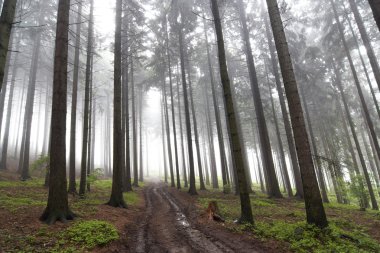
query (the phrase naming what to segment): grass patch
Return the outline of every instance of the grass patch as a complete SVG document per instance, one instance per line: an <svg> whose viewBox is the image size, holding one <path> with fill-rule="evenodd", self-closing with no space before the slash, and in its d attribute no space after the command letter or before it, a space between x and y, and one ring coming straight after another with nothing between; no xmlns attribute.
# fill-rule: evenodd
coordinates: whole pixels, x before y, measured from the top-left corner
<svg viewBox="0 0 380 253"><path fill-rule="evenodd" d="M90 220L88 221L82 221L72 225L71 227L66 230L62 232L61 237L62 239L79 246L85 249L91 249L97 246L103 246L115 240L119 239L118 233L116 229L113 225L109 223L104 221L94 220Z"/></svg>
<svg viewBox="0 0 380 253"><path fill-rule="evenodd" d="M26 187L42 187L44 184L44 179L38 178L34 178L29 180L23 181L0 181L0 188Z"/></svg>
<svg viewBox="0 0 380 253"><path fill-rule="evenodd" d="M22 207L38 206L42 206L46 205L46 201L38 200L34 199L31 197L22 197L10 196L6 193L2 191L0 191L0 199L1 207L6 209L10 211L14 211L19 208Z"/></svg>

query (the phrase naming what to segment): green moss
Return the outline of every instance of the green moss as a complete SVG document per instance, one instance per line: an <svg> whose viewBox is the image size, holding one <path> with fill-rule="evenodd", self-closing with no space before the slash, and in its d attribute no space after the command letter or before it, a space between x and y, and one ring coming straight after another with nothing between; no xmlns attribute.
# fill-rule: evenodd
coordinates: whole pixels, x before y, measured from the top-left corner
<svg viewBox="0 0 380 253"><path fill-rule="evenodd" d="M76 223L62 233L61 239L62 244L66 244L66 240L71 243L73 243L87 249L91 249L97 246L103 246L115 240L119 239L118 233L116 229L113 225L109 223L104 221L94 220L88 221L83 221Z"/></svg>
<svg viewBox="0 0 380 253"><path fill-rule="evenodd" d="M272 238L289 243L292 250L299 253L314 252L319 253L326 252L380 252L380 245L359 229L344 230L337 224L331 223L329 227L325 229L320 229L314 226L300 222L291 224L281 221L267 223L261 222L257 222L255 227L248 225L239 226L241 230L249 230L258 236L264 238Z"/></svg>

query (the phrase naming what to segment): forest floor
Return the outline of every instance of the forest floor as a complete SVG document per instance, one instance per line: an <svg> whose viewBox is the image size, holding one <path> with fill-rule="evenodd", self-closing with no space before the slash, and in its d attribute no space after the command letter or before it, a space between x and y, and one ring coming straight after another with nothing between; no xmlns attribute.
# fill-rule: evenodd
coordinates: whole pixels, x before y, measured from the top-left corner
<svg viewBox="0 0 380 253"><path fill-rule="evenodd" d="M327 204L326 208L330 224L329 229L321 230L305 224L304 203L295 199L269 199L261 193L253 194L251 199L255 220L255 226L234 224L234 220L239 217L239 197L232 194L226 195L217 190L199 191L197 196L189 196L185 187L180 191L157 181L150 182L124 195L129 209L112 208L104 205L108 200L111 188L111 180L100 180L93 182L91 192L83 199L69 195L70 208L79 216L75 221L63 224L59 222L52 226L47 226L38 220L46 204L47 190L43 186L43 180L38 178L22 183L15 175L0 172L0 241L0 252L158 252L243 252L380 252L380 213L372 211L359 211L356 206L332 204ZM209 201L217 201L221 214L226 220L223 224L209 220L206 211Z"/></svg>

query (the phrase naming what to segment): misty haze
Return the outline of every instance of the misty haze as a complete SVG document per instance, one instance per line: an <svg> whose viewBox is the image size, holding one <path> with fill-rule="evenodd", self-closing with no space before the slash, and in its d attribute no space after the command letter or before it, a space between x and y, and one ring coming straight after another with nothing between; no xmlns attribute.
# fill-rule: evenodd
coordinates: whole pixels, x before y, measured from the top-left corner
<svg viewBox="0 0 380 253"><path fill-rule="evenodd" d="M120 252L185 253L326 252L349 253L380 252L380 45L380 0L0 0L0 217L0 252Z"/></svg>

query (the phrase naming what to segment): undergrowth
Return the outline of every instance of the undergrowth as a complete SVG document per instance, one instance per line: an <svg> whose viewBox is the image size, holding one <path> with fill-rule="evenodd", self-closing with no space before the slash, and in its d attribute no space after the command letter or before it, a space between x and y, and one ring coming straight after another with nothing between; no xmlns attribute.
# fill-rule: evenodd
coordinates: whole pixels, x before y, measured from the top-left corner
<svg viewBox="0 0 380 253"><path fill-rule="evenodd" d="M116 229L113 225L109 223L104 221L94 220L87 221L82 221L74 224L66 230L62 232L61 237L64 240L66 240L73 244L78 245L86 249L91 249L97 246L103 246L115 240L119 239L118 233Z"/></svg>
<svg viewBox="0 0 380 253"><path fill-rule="evenodd" d="M304 223L306 222L289 223L282 221L276 221L267 223L263 222L257 222L255 226L245 224L239 227L239 229L251 231L257 236L264 238L272 238L289 243L292 251L302 253L314 252L316 253L339 252L380 252L380 247L378 243L362 231L356 228L349 231L342 229L337 223L330 223L329 228L321 229L315 226Z"/></svg>

